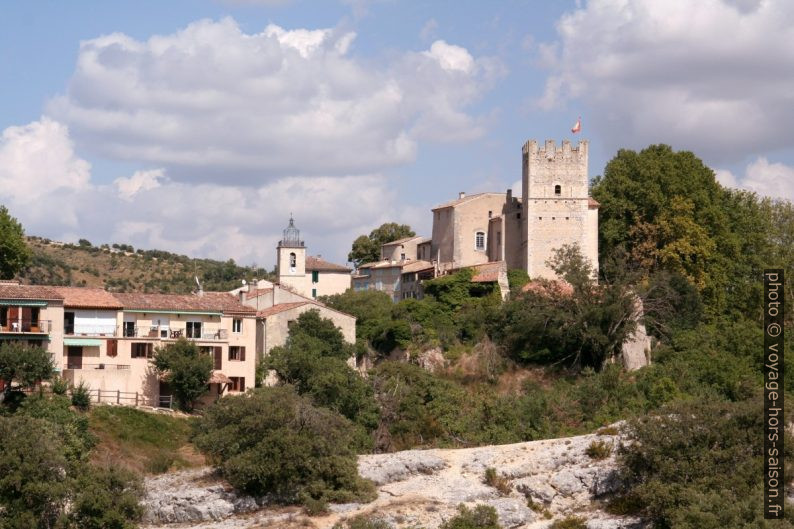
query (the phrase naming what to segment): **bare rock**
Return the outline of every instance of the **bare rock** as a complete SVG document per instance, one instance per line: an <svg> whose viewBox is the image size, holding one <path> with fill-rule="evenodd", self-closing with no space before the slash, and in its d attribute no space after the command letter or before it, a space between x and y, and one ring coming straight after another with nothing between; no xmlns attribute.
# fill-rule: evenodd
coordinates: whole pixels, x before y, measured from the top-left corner
<svg viewBox="0 0 794 529"><path fill-rule="evenodd" d="M446 461L432 451L414 450L409 450L403 452L362 456L359 461L359 472L364 478L372 480L377 485L382 485L402 480L416 474L431 474L446 467Z"/></svg>
<svg viewBox="0 0 794 529"><path fill-rule="evenodd" d="M533 522L537 516L532 510L527 507L525 500L514 498L500 498L487 501L486 504L494 508L498 515L500 524L507 529L511 529Z"/></svg>

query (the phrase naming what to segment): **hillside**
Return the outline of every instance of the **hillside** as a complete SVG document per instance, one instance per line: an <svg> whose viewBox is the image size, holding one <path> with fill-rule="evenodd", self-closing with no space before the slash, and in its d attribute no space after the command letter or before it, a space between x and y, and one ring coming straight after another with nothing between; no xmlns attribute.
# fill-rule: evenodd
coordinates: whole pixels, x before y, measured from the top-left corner
<svg viewBox="0 0 794 529"><path fill-rule="evenodd" d="M241 279L266 278L270 276L265 269L239 266L233 260L223 261L193 258L164 251L135 249L130 245L120 244L94 246L88 241L82 240L76 245L33 236L26 239L33 256L30 265L19 274L19 278L23 283L96 287L103 287L110 291L121 292L141 292L188 293L196 289L194 276L198 276L205 290L223 291L238 287Z"/></svg>

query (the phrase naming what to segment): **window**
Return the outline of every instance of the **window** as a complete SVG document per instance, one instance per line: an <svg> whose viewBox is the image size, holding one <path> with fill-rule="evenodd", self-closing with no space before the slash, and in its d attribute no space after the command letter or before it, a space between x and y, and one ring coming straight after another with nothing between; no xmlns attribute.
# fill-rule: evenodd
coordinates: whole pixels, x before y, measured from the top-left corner
<svg viewBox="0 0 794 529"><path fill-rule="evenodd" d="M134 337L135 335L135 322L133 321L127 321L123 322L123 336L126 337Z"/></svg>
<svg viewBox="0 0 794 529"><path fill-rule="evenodd" d="M151 358L153 350L153 343L131 343L131 358Z"/></svg>
<svg viewBox="0 0 794 529"><path fill-rule="evenodd" d="M186 323L186 334L187 338L200 339L202 335L202 323L200 322L190 321Z"/></svg>
<svg viewBox="0 0 794 529"><path fill-rule="evenodd" d="M289 256L290 260L290 268L294 270L296 267L296 254L293 252L291 252Z"/></svg>
<svg viewBox="0 0 794 529"><path fill-rule="evenodd" d="M401 253L401 261L405 261L406 257L406 254L405 253Z"/></svg>
<svg viewBox="0 0 794 529"><path fill-rule="evenodd" d="M228 389L235 392L241 392L245 391L245 377L229 377L230 381Z"/></svg>
<svg viewBox="0 0 794 529"><path fill-rule="evenodd" d="M311 294L313 299L316 299L317 295L317 289L315 288L313 288Z"/></svg>
<svg viewBox="0 0 794 529"><path fill-rule="evenodd" d="M490 209L488 212L488 217L489 219L492 218L492 212Z"/></svg>
<svg viewBox="0 0 794 529"><path fill-rule="evenodd" d="M230 346L229 349L228 359L231 361L245 361L245 347L241 346Z"/></svg>
<svg viewBox="0 0 794 529"><path fill-rule="evenodd" d="M312 273L312 283L318 283L319 281L319 271L317 270L313 270Z"/></svg>
<svg viewBox="0 0 794 529"><path fill-rule="evenodd" d="M484 251L485 249L485 233L481 231L477 231L475 235L475 249L478 251Z"/></svg>
<svg viewBox="0 0 794 529"><path fill-rule="evenodd" d="M234 318L232 322L232 332L235 333L242 333L242 326L243 320L239 318Z"/></svg>
<svg viewBox="0 0 794 529"><path fill-rule="evenodd" d="M560 196L561 194L561 185L555 185L554 190L554 192L556 196Z"/></svg>

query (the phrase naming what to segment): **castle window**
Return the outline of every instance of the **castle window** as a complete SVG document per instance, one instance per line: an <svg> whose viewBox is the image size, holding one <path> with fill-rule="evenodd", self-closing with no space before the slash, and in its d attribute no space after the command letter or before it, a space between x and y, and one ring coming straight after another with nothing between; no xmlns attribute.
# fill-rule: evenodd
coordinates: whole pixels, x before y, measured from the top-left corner
<svg viewBox="0 0 794 529"><path fill-rule="evenodd" d="M561 185L555 185L554 190L555 195L559 196L560 194L561 196Z"/></svg>
<svg viewBox="0 0 794 529"><path fill-rule="evenodd" d="M485 233L481 231L477 231L475 235L475 249L478 251L484 251L485 249Z"/></svg>
<svg viewBox="0 0 794 529"><path fill-rule="evenodd" d="M489 219L492 218L492 212L490 209L488 212L488 217Z"/></svg>

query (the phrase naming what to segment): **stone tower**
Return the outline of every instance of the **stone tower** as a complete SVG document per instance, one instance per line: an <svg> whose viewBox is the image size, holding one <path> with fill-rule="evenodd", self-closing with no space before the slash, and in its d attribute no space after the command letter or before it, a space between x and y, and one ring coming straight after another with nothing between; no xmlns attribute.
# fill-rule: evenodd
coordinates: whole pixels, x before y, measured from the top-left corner
<svg viewBox="0 0 794 529"><path fill-rule="evenodd" d="M522 224L522 239L527 243L521 255L530 278L555 278L555 274L545 262L552 257L554 250L566 244L578 244L584 256L588 258L594 268L598 268L598 203L589 197L588 182L588 142L583 140L574 148L567 139L558 148L553 140L547 140L541 148L536 140L528 140L523 147L522 176L522 198L524 218Z"/></svg>
<svg viewBox="0 0 794 529"><path fill-rule="evenodd" d="M277 246L277 271L279 284L293 289L299 293L304 293L307 281L306 270L306 249L304 243L300 238L300 231L294 226L294 220L291 215L287 229L283 229L283 236Z"/></svg>

